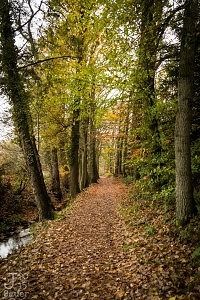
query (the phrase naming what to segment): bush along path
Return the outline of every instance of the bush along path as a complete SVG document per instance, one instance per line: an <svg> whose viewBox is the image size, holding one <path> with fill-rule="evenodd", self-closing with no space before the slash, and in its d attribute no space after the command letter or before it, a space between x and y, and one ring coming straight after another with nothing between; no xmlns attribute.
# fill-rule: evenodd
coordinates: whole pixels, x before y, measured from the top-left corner
<svg viewBox="0 0 200 300"><path fill-rule="evenodd" d="M124 299L199 299L200 291L199 286L198 267L191 260L192 246L179 241L175 236L171 235L169 226L164 223L162 212L158 209L156 213L143 201L139 201L130 207L127 187L118 180L110 178L100 180L99 184L95 184L86 190L77 197L70 212L63 214L62 218L43 224L37 233L33 242L1 262L1 299L48 299L71 300L76 299L89 300L96 299L101 300Z"/></svg>

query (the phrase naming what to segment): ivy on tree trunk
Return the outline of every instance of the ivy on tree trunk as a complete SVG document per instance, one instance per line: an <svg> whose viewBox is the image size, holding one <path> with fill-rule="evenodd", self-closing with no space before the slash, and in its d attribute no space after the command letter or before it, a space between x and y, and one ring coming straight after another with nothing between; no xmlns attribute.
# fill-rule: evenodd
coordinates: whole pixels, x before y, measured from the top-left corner
<svg viewBox="0 0 200 300"><path fill-rule="evenodd" d="M51 202L46 189L39 159L39 157L35 143L35 139L32 132L28 103L28 97L25 91L22 80L17 67L17 49L15 45L14 35L12 27L10 5L8 0L2 0L0 8L0 22L1 44L1 50L2 68L5 78L5 89L11 103L14 123L20 139L20 143L22 147L28 168L39 214L39 219L53 219L53 212Z"/></svg>

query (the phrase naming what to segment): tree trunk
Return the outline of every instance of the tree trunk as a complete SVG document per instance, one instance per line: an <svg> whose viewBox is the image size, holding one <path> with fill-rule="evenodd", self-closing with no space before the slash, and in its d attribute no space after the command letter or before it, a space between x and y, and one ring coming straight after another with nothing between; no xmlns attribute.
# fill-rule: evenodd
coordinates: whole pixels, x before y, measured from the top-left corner
<svg viewBox="0 0 200 300"><path fill-rule="evenodd" d="M95 87L95 76L94 76L92 85L91 94L90 110L89 125L89 133L90 131L89 138L89 179L90 183L97 183L99 178L98 162L96 161L98 160L97 153L96 134L95 115L96 108L95 97L96 90Z"/></svg>
<svg viewBox="0 0 200 300"><path fill-rule="evenodd" d="M175 140L175 151L176 173L176 215L178 223L182 225L188 222L189 219L195 210L193 195L191 161L190 136L191 128L191 106L193 95L193 87L194 65L195 57L196 29L195 31L198 13L198 1L196 0L186 1L183 24L180 55L179 82L178 90L179 94L178 101L178 110L176 119Z"/></svg>
<svg viewBox="0 0 200 300"><path fill-rule="evenodd" d="M51 172L52 180L51 189L55 197L58 201L61 201L62 199L62 193L60 183L59 165L58 164L58 154L57 149L58 148L54 147L53 148L51 151Z"/></svg>
<svg viewBox="0 0 200 300"><path fill-rule="evenodd" d="M79 158L80 136L80 130L81 104L84 91L83 89L82 80L80 76L80 71L84 64L84 36L83 34L84 30L82 26L82 21L84 18L85 9L81 2L80 7L80 12L79 28L77 38L77 48L76 50L77 60L76 75L77 73L76 84L77 88L76 92L74 96L74 101L73 106L74 104L72 120L71 137L70 162L70 191L71 197L75 197L80 191L79 180Z"/></svg>
<svg viewBox="0 0 200 300"><path fill-rule="evenodd" d="M80 186L81 190L89 186L88 170L87 166L88 168L88 128L89 118L88 118L82 121L81 139L81 143L80 164Z"/></svg>
<svg viewBox="0 0 200 300"><path fill-rule="evenodd" d="M129 117L130 111L130 103L128 103L127 106L127 110L124 128L124 132L123 145L122 162L122 171L123 177L127 176L127 172L126 163L128 152L128 143L129 127L129 119L130 115Z"/></svg>
<svg viewBox="0 0 200 300"><path fill-rule="evenodd" d="M157 31L157 24L161 23L163 6L164 1L153 0L142 0L140 6L141 4L141 33L139 49L139 67L140 71L139 84L139 94L144 106L143 110L145 111L145 121L147 125L148 130L146 138L150 148L152 154L161 154L161 142L159 128L159 124L158 120L156 103L155 82L156 63L157 59L158 43L157 39L159 35Z"/></svg>
<svg viewBox="0 0 200 300"><path fill-rule="evenodd" d="M123 131L123 114L120 118L118 126L118 134L116 138L116 155L115 172L115 176L119 176L122 175L122 162L123 144L123 140L124 136ZM123 110L123 106L122 104L121 110Z"/></svg>
<svg viewBox="0 0 200 300"><path fill-rule="evenodd" d="M90 183L97 183L99 178L98 166L97 164L96 147L96 135L95 128L93 122L93 120L90 120L90 158L89 167Z"/></svg>
<svg viewBox="0 0 200 300"><path fill-rule="evenodd" d="M115 171L115 176L119 176L122 175L122 153L123 143L123 139L122 137L118 137L117 139L116 146L116 156Z"/></svg>
<svg viewBox="0 0 200 300"><path fill-rule="evenodd" d="M6 91L13 108L13 120L20 138L20 140L24 153L31 178L32 185L39 213L40 220L45 219L53 219L53 212L50 199L48 195L41 170L39 169L38 162L39 158L35 143L35 139L32 135L29 123L30 119L29 115L28 100L20 75L17 68L17 51L15 46L14 35L12 28L12 25L10 17L10 5L8 0L3 0L1 4L0 15L1 47L2 45L1 52L2 66L6 82Z"/></svg>
<svg viewBox="0 0 200 300"><path fill-rule="evenodd" d="M79 184L79 142L80 132L79 134L80 127L80 123L79 119L80 115L80 111L79 109L75 109L73 113L73 122L71 132L71 140L70 159L70 191L71 197L75 197L80 191Z"/></svg>
<svg viewBox="0 0 200 300"><path fill-rule="evenodd" d="M93 83L93 86L91 96L91 104L90 123L90 134L89 141L90 139L89 150L89 171L90 183L97 183L99 178L98 164L97 159L98 159L97 154L96 136L95 119L94 119L96 107L95 106L95 86Z"/></svg>
<svg viewBox="0 0 200 300"><path fill-rule="evenodd" d="M60 179L62 188L61 190L65 193L69 192L70 185L69 178L69 166L68 168L69 162L68 164L67 150L65 137L64 137L59 140L59 161L62 168L62 171L60 175Z"/></svg>
<svg viewBox="0 0 200 300"><path fill-rule="evenodd" d="M99 178L100 178L99 175L98 166L97 155L96 142L96 138L95 136L92 142L92 171L91 182L93 183L97 183Z"/></svg>

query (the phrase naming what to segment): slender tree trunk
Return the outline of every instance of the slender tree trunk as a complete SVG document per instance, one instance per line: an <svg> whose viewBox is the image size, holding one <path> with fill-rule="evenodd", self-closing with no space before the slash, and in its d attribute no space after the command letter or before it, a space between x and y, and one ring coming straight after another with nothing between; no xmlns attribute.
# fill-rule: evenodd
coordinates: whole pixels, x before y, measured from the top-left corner
<svg viewBox="0 0 200 300"><path fill-rule="evenodd" d="M196 25L198 13L198 0L190 0L192 1L187 1L184 16L181 44L180 64L179 73L179 84L178 89L179 93L178 102L178 111L176 119L175 138L175 151L176 173L176 215L178 223L182 225L188 221L195 209L193 194L192 180L191 161L190 136L191 128L191 109L192 99L194 95L193 91L194 63L195 61Z"/></svg>
<svg viewBox="0 0 200 300"><path fill-rule="evenodd" d="M58 201L61 201L62 199L62 193L60 183L59 165L58 162L58 152L56 147L52 147L54 148L51 151L51 172L52 180L51 189L55 197Z"/></svg>
<svg viewBox="0 0 200 300"><path fill-rule="evenodd" d="M88 132L89 118L86 119L82 121L81 140L81 150L80 157L81 155L80 162L80 186L81 190L89 186L88 169Z"/></svg>
<svg viewBox="0 0 200 300"><path fill-rule="evenodd" d="M93 183L97 183L99 178L100 178L99 176L98 163L97 150L96 141L96 137L95 137L92 144L93 153L92 166L92 173L91 182Z"/></svg>
<svg viewBox="0 0 200 300"><path fill-rule="evenodd" d="M59 161L62 168L62 173L60 174L60 178L62 189L65 193L68 192L69 192L70 185L69 182L69 166L67 155L66 142L64 138L61 138L59 142Z"/></svg>
<svg viewBox="0 0 200 300"><path fill-rule="evenodd" d="M125 178L126 174L127 176L126 163L128 152L128 143L129 127L129 122L130 106L130 102L129 104L128 102L127 107L128 105L127 110L125 123L124 136L123 146L122 161L122 173Z"/></svg>
<svg viewBox="0 0 200 300"><path fill-rule="evenodd" d="M98 170L97 159L96 150L97 152L96 145L96 132L93 121L91 118L90 123L90 161L89 166L90 172L90 183L97 183L99 178L99 174Z"/></svg>
<svg viewBox="0 0 200 300"><path fill-rule="evenodd" d="M91 99L90 108L89 127L89 133L90 131L89 140L89 177L90 183L97 183L99 178L98 162L96 161L98 160L97 153L96 133L95 118L96 105L95 100L95 92L96 94L95 87L95 78L94 76L91 92Z"/></svg>
<svg viewBox="0 0 200 300"><path fill-rule="evenodd" d="M98 164L97 159L98 161L97 152L96 134L96 129L94 123L94 115L93 115L90 120L90 161L89 166L90 172L90 183L97 183L99 178Z"/></svg>
<svg viewBox="0 0 200 300"><path fill-rule="evenodd" d="M119 176L122 175L122 159L123 143L123 133L122 126L123 120L122 122L122 117L120 117L118 128L118 134L116 142L116 155L115 172L115 176Z"/></svg>
<svg viewBox="0 0 200 300"><path fill-rule="evenodd" d="M95 145L96 153L95 151L96 155L96 176L97 180L100 179L99 171L100 169L100 164L101 148L101 143L100 141L96 139L96 136L95 138Z"/></svg>
<svg viewBox="0 0 200 300"><path fill-rule="evenodd" d="M74 101L74 105L72 121L71 138L70 162L70 191L71 197L75 197L80 191L79 180L79 157L80 135L80 122L81 112L80 108L82 100L83 94L81 78L79 77L80 71L84 64L84 34L85 28L83 28L82 20L84 20L85 8L83 3L81 1L80 5L80 9L79 31L77 38L77 45L76 54L78 58L77 65L77 71L76 69L77 77L76 81L77 89ZM78 91L78 96L77 94Z"/></svg>
<svg viewBox="0 0 200 300"><path fill-rule="evenodd" d="M116 157L115 172L115 176L119 176L122 175L122 152L123 144L123 140L120 136L120 138L118 138L117 143L117 148Z"/></svg>
<svg viewBox="0 0 200 300"><path fill-rule="evenodd" d="M38 154L40 151L40 113L41 112L37 111L37 148Z"/></svg>
<svg viewBox="0 0 200 300"><path fill-rule="evenodd" d="M141 33L139 49L139 68L141 71L139 86L139 90L142 100L144 106L145 116L145 120L149 132L147 132L147 139L150 147L151 153L156 154L161 154L161 141L160 137L159 126L156 103L155 82L156 62L157 58L158 44L157 39L158 35L157 30L157 26L160 22L162 17L163 1L153 0L142 0L140 6L141 4Z"/></svg>
<svg viewBox="0 0 200 300"><path fill-rule="evenodd" d="M73 122L71 132L71 140L70 159L70 193L72 197L74 197L80 192L79 181L79 145L80 131L79 133L80 127L80 123L79 119L80 115L80 111L79 109L75 109L73 113Z"/></svg>
<svg viewBox="0 0 200 300"><path fill-rule="evenodd" d="M1 52L2 66L6 82L6 91L7 93L13 108L13 117L24 153L31 178L32 185L39 213L40 220L45 219L53 219L53 213L50 199L47 192L42 173L38 166L38 161L39 157L37 151L34 138L32 135L29 123L28 101L22 81L17 68L17 52L15 45L14 36L10 16L10 5L8 0L2 0L0 7L0 19L1 47L2 45Z"/></svg>

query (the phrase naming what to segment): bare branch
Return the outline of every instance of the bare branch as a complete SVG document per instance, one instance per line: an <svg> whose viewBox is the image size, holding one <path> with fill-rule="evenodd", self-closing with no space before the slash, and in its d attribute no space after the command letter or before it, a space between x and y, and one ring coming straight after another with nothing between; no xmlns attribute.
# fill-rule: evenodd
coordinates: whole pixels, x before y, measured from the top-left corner
<svg viewBox="0 0 200 300"><path fill-rule="evenodd" d="M37 10L34 12L30 4L30 1L28 1L29 7L31 11L32 15L30 16L29 20L27 20L24 24L20 24L14 31L14 32L19 31L25 26L30 23L35 16L41 9L41 7L43 3L43 1L41 1L39 6ZM21 22L22 21L18 22L21 23Z"/></svg>
<svg viewBox="0 0 200 300"><path fill-rule="evenodd" d="M24 66L18 67L19 70L23 69L36 65L41 64L41 63L53 60L60 59L67 59L65 58L72 59L77 59L77 57L70 56L64 55L65 56L52 57L40 60L39 60L35 62L30 63Z"/></svg>

